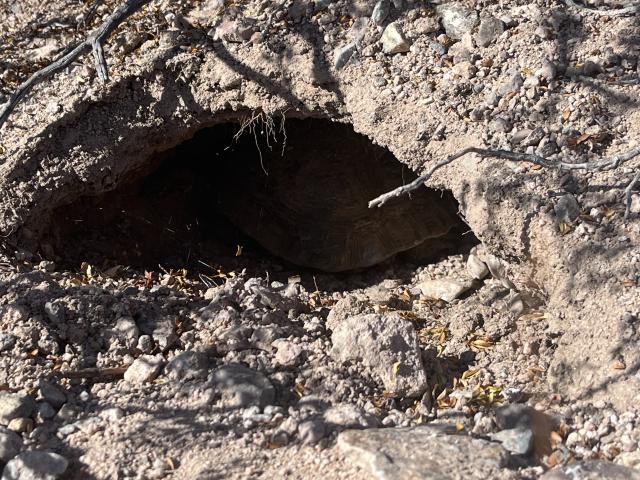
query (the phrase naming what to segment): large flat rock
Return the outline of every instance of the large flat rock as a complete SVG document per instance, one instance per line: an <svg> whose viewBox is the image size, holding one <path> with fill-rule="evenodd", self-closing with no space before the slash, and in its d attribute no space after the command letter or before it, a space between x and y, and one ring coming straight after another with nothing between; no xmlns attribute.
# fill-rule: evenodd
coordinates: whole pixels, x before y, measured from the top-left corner
<svg viewBox="0 0 640 480"><path fill-rule="evenodd" d="M395 429L349 430L338 435L338 447L352 460L368 472L373 478L381 480L398 480L427 479L434 480L495 478L511 459L509 453L497 443L462 435L448 434L446 428L430 426L421 426Z"/></svg>

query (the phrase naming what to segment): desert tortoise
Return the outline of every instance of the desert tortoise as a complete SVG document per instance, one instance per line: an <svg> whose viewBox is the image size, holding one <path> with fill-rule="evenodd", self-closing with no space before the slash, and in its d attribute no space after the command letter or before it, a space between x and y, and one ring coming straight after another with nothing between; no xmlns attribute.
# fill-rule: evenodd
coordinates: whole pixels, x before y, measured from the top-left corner
<svg viewBox="0 0 640 480"><path fill-rule="evenodd" d="M253 144L237 149L226 160L227 173L219 189L219 208L237 226L272 253L295 264L330 272L336 272L372 266L396 254L447 234L459 221L451 204L443 201L439 192L424 187L407 197L397 199L381 208L369 209L368 202L375 197L415 177L386 150L371 143L366 137L356 134L345 125L295 120L287 124L288 141L283 155L279 145L270 150L262 146L262 159Z"/></svg>

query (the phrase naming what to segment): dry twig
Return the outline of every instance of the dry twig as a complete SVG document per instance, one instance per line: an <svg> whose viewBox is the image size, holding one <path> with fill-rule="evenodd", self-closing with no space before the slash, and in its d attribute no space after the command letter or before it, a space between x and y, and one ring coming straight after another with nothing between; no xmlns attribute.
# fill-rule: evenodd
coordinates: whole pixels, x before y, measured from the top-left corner
<svg viewBox="0 0 640 480"><path fill-rule="evenodd" d="M592 8L579 4L572 0L564 0L564 3L569 7L578 9L586 12L592 14L606 16L623 16L632 15L640 12L640 4L627 6L627 7L612 9L602 9Z"/></svg>
<svg viewBox="0 0 640 480"><path fill-rule="evenodd" d="M81 55L92 50L98 76L104 82L108 81L108 72L103 50L103 44L110 34L128 17L151 0L127 0L125 4L119 7L109 16L107 20L82 42L70 51L49 65L36 72L18 87L11 96L8 103L0 111L0 129L9 116L22 99L28 94L33 87L55 73L65 68Z"/></svg>
<svg viewBox="0 0 640 480"><path fill-rule="evenodd" d="M640 144L627 152L597 161L577 163L560 162L554 162L538 155L500 150L486 149L475 147L468 147L444 159L437 163L425 173L410 183L397 188L378 197L369 202L369 208L382 206L391 199L411 192L417 189L430 179L437 170L470 153L475 153L482 157L493 157L512 161L527 162L547 168L553 168L563 171L585 170L590 171L605 171L617 168L624 163L640 155ZM625 220L628 216L631 199L631 192L635 185L640 179L640 171L625 190L626 196L626 207Z"/></svg>

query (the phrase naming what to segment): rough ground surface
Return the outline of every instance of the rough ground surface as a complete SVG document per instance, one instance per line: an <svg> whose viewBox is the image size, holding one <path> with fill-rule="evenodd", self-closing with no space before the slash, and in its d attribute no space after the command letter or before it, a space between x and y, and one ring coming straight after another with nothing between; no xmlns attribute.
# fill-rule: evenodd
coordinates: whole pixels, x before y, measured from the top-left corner
<svg viewBox="0 0 640 480"><path fill-rule="evenodd" d="M469 156L438 172L429 186L451 190L460 205L460 212L482 245L472 254L466 249L430 265L399 259L365 271L340 275L315 274L248 253L221 267L216 257L205 259L214 268L202 274L101 263L63 267L47 236L54 210L112 190L152 170L154 154L178 145L205 127L254 118L258 134L288 118L315 118L347 123L418 172L466 145L499 147L577 162L626 151L640 138L638 15L601 15L554 0L488 2L358 1L211 1L205 2L152 2L115 32L106 49L112 79L100 85L89 57L36 88L0 132L0 462L6 479L33 474L44 465L50 478L419 478L430 461L447 478L570 478L579 470L585 478L635 478L640 464L638 396L640 282L640 198L634 193L631 217L623 222L622 191L640 164L638 159L611 173L563 174L526 165ZM81 2L0 2L0 103L20 81L94 28L118 2L102 1L94 12ZM615 9L625 4L605 1L588 3L594 8ZM361 318L358 330L344 327Z"/></svg>

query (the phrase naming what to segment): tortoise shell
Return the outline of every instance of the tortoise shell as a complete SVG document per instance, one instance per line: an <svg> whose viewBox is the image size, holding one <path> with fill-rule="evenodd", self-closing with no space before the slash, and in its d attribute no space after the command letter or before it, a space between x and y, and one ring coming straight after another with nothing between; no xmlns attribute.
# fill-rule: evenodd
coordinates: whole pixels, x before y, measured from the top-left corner
<svg viewBox="0 0 640 480"><path fill-rule="evenodd" d="M288 122L286 146L276 145L271 149L263 145L259 154L254 143L253 149L238 148L229 153L224 185L219 186L219 208L238 227L275 255L298 265L330 272L337 272L371 266L432 239L446 235L459 221L451 204L443 200L440 192L423 187L406 197L395 199L382 208L368 209L368 202L377 196L415 178L412 172L394 158L392 154L344 125L296 120Z"/></svg>

